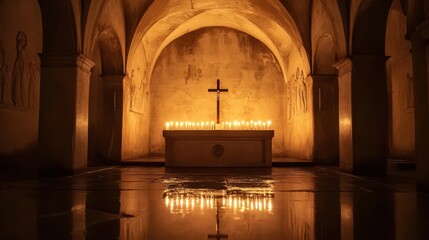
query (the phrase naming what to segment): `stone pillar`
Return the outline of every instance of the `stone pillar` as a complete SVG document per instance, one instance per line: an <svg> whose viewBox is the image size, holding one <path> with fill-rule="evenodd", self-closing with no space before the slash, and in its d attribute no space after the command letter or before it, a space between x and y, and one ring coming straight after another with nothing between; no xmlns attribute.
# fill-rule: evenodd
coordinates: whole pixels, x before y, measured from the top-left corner
<svg viewBox="0 0 429 240"><path fill-rule="evenodd" d="M337 75L313 75L313 93L314 123L314 138L315 143L314 160L319 164L334 164L338 163L339 155L339 139L338 108L338 79Z"/></svg>
<svg viewBox="0 0 429 240"><path fill-rule="evenodd" d="M339 101L340 163L340 168L345 171L352 172L353 174L374 175L385 174L387 167L387 88L385 64L387 58L385 56L362 55L358 56L352 56L337 63L335 65L339 72Z"/></svg>
<svg viewBox="0 0 429 240"><path fill-rule="evenodd" d="M409 37L412 43L412 49L411 49L413 64L414 83L415 115L415 136L416 158L416 162L418 185L418 189L421 191L429 192L429 93L429 86L428 82L429 76L429 20L418 26L416 32L410 35Z"/></svg>
<svg viewBox="0 0 429 240"><path fill-rule="evenodd" d="M41 54L41 74L40 97L39 130L39 172L42 174L72 174L79 170L86 168L87 164L88 122L89 83L91 71L94 63L84 56L77 54Z"/></svg>
<svg viewBox="0 0 429 240"><path fill-rule="evenodd" d="M103 113L102 124L103 128L102 139L102 147L101 151L105 159L109 161L122 161L122 145L123 101L123 87L124 75L102 75L103 83Z"/></svg>

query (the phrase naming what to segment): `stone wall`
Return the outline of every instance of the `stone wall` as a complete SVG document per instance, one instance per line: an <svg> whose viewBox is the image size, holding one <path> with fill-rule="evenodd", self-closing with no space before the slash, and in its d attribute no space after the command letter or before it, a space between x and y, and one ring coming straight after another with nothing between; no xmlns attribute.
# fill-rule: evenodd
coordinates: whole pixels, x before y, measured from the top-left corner
<svg viewBox="0 0 429 240"><path fill-rule="evenodd" d="M156 154L162 154L164 150L164 142L162 136L165 121L216 121L216 94L207 92L209 88L216 88L216 80L220 79L222 88L228 88L230 92L221 94L221 121L227 121L272 120L275 133L273 141L273 155L280 155L284 154L284 103L285 83L280 65L270 50L258 40L242 32L224 27L211 27L200 29L189 33L175 40L163 50L153 70L150 86L151 106L150 152Z"/></svg>
<svg viewBox="0 0 429 240"><path fill-rule="evenodd" d="M40 74L40 62L38 54L42 52L42 20L39 6L37 0L18 0L14 1L0 1L0 21L3 27L0 28L0 124L1 128L0 141L0 156L13 156L28 155L33 153L37 150L38 127L38 121Z"/></svg>

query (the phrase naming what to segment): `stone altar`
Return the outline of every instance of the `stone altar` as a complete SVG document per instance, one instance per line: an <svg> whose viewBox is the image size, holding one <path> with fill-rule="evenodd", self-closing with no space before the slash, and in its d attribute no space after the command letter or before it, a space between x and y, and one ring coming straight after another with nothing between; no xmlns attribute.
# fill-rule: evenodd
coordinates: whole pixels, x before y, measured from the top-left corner
<svg viewBox="0 0 429 240"><path fill-rule="evenodd" d="M165 166L168 167L272 167L272 139L274 136L274 130L163 130L163 136L165 139Z"/></svg>

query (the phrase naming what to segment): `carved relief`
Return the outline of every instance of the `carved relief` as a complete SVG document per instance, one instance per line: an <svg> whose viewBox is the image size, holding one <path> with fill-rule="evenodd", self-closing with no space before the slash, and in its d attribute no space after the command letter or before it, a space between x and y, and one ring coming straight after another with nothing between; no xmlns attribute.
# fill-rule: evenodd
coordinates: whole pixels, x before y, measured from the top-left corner
<svg viewBox="0 0 429 240"><path fill-rule="evenodd" d="M145 109L144 108L145 103L147 102L149 97L148 96L149 94L147 84L148 75L148 71L146 70L144 71L143 75L139 74L140 68L137 68L136 72L133 68L130 76L132 80L131 79L130 100L130 110L137 113L143 114ZM138 81L135 79L140 79L140 81L136 82ZM149 66L146 66L146 69L148 69Z"/></svg>
<svg viewBox="0 0 429 240"><path fill-rule="evenodd" d="M2 39L0 39L0 104L5 104L6 102L6 84L8 72L8 68L6 59L6 55L5 53Z"/></svg>
<svg viewBox="0 0 429 240"><path fill-rule="evenodd" d="M414 90L413 88L414 80L412 76L409 76L411 75L407 73L407 77L405 87L406 100L406 104L405 108L408 109L413 109L414 107Z"/></svg>
<svg viewBox="0 0 429 240"><path fill-rule="evenodd" d="M22 32L18 32L16 39L16 45L17 55L14 66L13 70L12 79L12 101L14 106L18 106L23 107L25 106L25 84L24 80L25 72L25 62L23 54L27 43L26 35Z"/></svg>
<svg viewBox="0 0 429 240"><path fill-rule="evenodd" d="M304 75L303 71L301 69L301 72L299 84L299 93L300 107L300 111L306 113L308 109L307 104L307 87L305 82Z"/></svg>
<svg viewBox="0 0 429 240"><path fill-rule="evenodd" d="M28 54L25 52L27 44L27 37L24 32L21 31L17 33L16 40L16 57L12 71L11 78L7 62L5 49L4 48L3 42L0 38L0 104L5 106L9 105L20 108L31 108L36 107L36 100L37 92L40 80L40 61L37 55L32 58L28 58Z"/></svg>
<svg viewBox="0 0 429 240"><path fill-rule="evenodd" d="M308 89L307 83L306 83L303 70L298 69L297 67L296 74L292 74L292 76L286 85L287 97L286 95L287 107L288 107L287 114L289 120L298 115L308 112L308 92L307 87Z"/></svg>
<svg viewBox="0 0 429 240"><path fill-rule="evenodd" d="M37 86L40 81L40 68L39 70L40 63L39 58L40 57L36 56L30 61L27 72L28 78L28 88L27 103L29 108L35 107Z"/></svg>

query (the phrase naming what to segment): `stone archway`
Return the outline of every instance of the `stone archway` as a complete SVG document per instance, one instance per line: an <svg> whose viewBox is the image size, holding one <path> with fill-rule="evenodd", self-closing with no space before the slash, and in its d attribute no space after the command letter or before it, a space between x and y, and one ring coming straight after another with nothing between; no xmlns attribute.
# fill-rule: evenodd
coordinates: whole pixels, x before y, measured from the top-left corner
<svg viewBox="0 0 429 240"><path fill-rule="evenodd" d="M124 159L150 154L149 143L151 142L149 129L152 124L150 98L150 87L155 65L164 50L173 42L185 35L203 28L212 27L225 27L240 31L256 39L268 48L278 63L285 87L290 86L290 91L294 91L293 85L299 84L307 94L301 96L299 92L295 92L295 98L285 98L290 92L284 91L283 98L289 103L283 103L281 114L285 122L280 126L279 134L286 133L279 140L282 146L276 154L307 159L311 159L313 151L313 120L312 113L311 78L307 78L310 72L310 65L298 30L292 18L279 1L272 1L262 4L258 1L248 0L242 3L232 3L228 1L192 1L191 6L189 1L172 1L167 0L153 2L142 18L137 28L129 49L127 60L127 80L124 87L124 126L133 125L133 129L123 128L123 153ZM304 100L307 105L300 111L286 117L288 106L294 102L297 107L304 104L300 102ZM131 153L131 149L135 149L140 148L140 153ZM164 124L158 119L158 127ZM144 99L136 103L134 99ZM294 101L293 99L298 99L298 94L302 99ZM140 92L135 91L137 86Z"/></svg>

